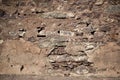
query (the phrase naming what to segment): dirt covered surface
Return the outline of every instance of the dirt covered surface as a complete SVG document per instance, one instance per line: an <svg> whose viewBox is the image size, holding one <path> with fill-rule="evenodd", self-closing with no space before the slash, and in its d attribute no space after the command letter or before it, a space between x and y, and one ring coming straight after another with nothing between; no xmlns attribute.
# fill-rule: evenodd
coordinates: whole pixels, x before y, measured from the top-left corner
<svg viewBox="0 0 120 80"><path fill-rule="evenodd" d="M15 75L13 74L30 75L53 76L66 76L64 77L73 76L88 76L111 77L120 77L120 19L120 0L0 0L0 74L8 74ZM98 80L100 79L94 78L94 80ZM115 79L110 79L113 80Z"/></svg>

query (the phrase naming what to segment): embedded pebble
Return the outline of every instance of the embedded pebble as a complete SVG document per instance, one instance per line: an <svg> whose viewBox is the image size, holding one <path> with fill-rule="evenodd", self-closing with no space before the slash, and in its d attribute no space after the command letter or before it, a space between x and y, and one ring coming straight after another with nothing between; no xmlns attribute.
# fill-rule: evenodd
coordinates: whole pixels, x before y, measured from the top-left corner
<svg viewBox="0 0 120 80"><path fill-rule="evenodd" d="M2 40L0 40L0 44L1 44L5 41Z"/></svg>

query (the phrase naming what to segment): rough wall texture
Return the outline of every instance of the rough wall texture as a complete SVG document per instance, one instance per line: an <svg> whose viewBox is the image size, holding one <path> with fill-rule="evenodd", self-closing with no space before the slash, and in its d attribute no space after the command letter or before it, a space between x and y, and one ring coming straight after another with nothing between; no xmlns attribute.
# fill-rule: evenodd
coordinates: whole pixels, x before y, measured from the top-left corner
<svg viewBox="0 0 120 80"><path fill-rule="evenodd" d="M120 75L120 18L120 0L0 0L0 74L26 74L39 75L62 76L92 76L113 77L119 77Z"/></svg>

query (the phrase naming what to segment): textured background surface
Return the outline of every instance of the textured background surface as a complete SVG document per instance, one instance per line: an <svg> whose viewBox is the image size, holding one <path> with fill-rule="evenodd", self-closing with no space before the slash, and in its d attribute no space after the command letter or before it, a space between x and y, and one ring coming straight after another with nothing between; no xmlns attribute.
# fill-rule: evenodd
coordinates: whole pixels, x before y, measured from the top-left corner
<svg viewBox="0 0 120 80"><path fill-rule="evenodd" d="M108 77L116 77L116 80L120 77L120 25L120 1L118 0L0 0L0 74L9 74L30 75L41 75L36 78L39 80L40 76L87 76ZM12 75L4 80L7 80L15 75ZM15 76L19 79L21 76ZM83 77L83 80L86 80L86 77ZM105 80L110 80L109 78L105 78ZM94 79L90 77L88 80ZM99 80L98 78L94 78L95 80ZM111 78L111 80L115 80L115 78ZM33 76L28 76L27 79ZM2 78L5 76L0 76Z"/></svg>

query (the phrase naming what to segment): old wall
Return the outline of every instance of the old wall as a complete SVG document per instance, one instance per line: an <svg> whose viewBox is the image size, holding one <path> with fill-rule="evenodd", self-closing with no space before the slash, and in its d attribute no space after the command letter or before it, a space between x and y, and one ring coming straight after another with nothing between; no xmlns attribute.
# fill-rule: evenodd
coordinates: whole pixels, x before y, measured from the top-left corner
<svg viewBox="0 0 120 80"><path fill-rule="evenodd" d="M120 75L120 32L120 26L119 28L120 20L120 1L118 0L0 0L0 57L0 74L30 74L35 75L66 76L86 76L119 77Z"/></svg>

